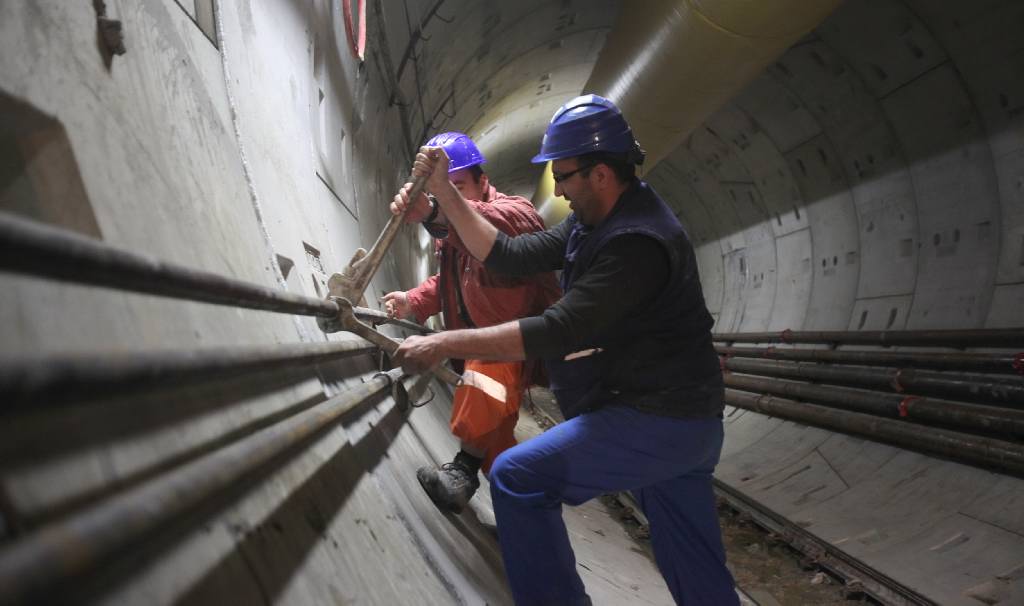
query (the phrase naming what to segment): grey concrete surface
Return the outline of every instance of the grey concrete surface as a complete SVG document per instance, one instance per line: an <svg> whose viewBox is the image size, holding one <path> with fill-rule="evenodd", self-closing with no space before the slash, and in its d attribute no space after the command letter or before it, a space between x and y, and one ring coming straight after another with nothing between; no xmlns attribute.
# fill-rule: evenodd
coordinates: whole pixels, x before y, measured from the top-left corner
<svg viewBox="0 0 1024 606"><path fill-rule="evenodd" d="M153 257L305 295L323 296L327 278L373 240L387 220L386 202L406 177L411 153L430 133L459 128L475 136L491 161L487 168L500 190L530 196L541 170L528 162L554 109L584 86L619 10L642 10L641 3L565 1L369 0L365 62L354 59L342 22L342 3L332 0L107 0L107 16L122 22L127 54L104 55L92 2L9 0L0 6L0 209L50 223ZM644 175L671 204L695 240L707 300L721 330L987 328L1024 326L1024 4L1013 0L849 0ZM367 405L191 518L138 546L74 587L74 597L104 603L509 604L499 554L486 529L487 498L481 497L475 514L453 519L439 514L413 479L416 466L450 459L457 445L446 429L450 397L437 385L435 402L408 414L389 398ZM941 604L1016 604L1024 602L1024 481L866 441L740 411L730 411L720 479L864 562ZM131 486L158 480L161 474L362 381L378 364L367 357L204 387L185 386L126 400L4 418L0 425L0 549ZM347 339L321 333L312 319L171 300L0 273L0 354L157 351ZM568 511L581 562L591 562L598 604L638 602L620 560L634 556L592 530L597 512ZM385 291L412 287L434 270L431 241L420 229L407 228L366 293L370 304ZM656 573L633 564L639 587L656 586Z"/></svg>

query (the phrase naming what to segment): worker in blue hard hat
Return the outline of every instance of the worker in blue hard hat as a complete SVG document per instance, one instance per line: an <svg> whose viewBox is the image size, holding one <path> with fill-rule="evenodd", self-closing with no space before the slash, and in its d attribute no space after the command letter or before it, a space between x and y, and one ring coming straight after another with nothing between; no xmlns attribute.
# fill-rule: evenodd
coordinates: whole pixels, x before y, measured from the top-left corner
<svg viewBox="0 0 1024 606"><path fill-rule="evenodd" d="M650 522L651 544L660 570L678 604L723 606L739 603L726 565L711 480L722 447L723 382L710 331L713 321L704 303L693 245L674 214L649 185L634 175L644 156L620 110L610 101L594 94L571 99L554 114L534 162L551 161L556 193L566 197L573 212L560 224L544 232L508 237L480 219L436 167L447 162L444 149L423 148L415 159L414 175L429 175L427 185L473 255L495 271L524 274L560 269L564 297L538 315L484 329L459 330L405 340L394 358L408 371L421 372L447 357L499 360L544 359L554 393L567 421L499 455L489 477L500 542L512 594L517 604L589 604L561 515L561 504L577 505L604 493L631 489ZM396 213L408 204L404 189L391 204Z"/></svg>
<svg viewBox="0 0 1024 606"><path fill-rule="evenodd" d="M559 297L560 291L552 272L523 277L514 277L502 272L487 269L467 252L456 230L451 230L441 206L422 194L411 206L405 217L405 222L420 222L434 238L439 271L411 290L387 293L383 298L386 311L394 317L413 318L421 322L440 312L446 329L487 327L541 312ZM524 391L533 382L535 365L517 361L488 361L466 359L462 372L477 379L455 388L450 426L452 433L460 439L460 450L451 461L441 466L427 465L417 470L417 478L431 499L442 509L458 513L464 508L479 486L478 471L488 473L495 458L505 450L515 445L514 431L518 418L519 404ZM480 217L498 230L511 236L544 229L544 224L531 203L524 198L504 195L493 187L481 166L486 160L470 137L460 132L446 132L432 137L425 145L444 149L448 158L447 181Z"/></svg>

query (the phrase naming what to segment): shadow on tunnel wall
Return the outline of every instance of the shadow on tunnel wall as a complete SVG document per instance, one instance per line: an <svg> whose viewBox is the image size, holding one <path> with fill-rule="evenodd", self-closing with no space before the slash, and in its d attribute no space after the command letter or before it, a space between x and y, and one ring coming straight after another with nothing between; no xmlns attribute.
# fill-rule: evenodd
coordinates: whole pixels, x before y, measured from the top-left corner
<svg viewBox="0 0 1024 606"><path fill-rule="evenodd" d="M220 561L207 570L203 577L179 597L177 604L222 604L226 594L232 596L232 602L240 604L273 603L319 545L332 550L351 550L331 526L366 474L376 468L387 454L392 439L407 419L407 413L397 406L391 406L358 441L345 443L298 486L289 492L288 497L261 522L253 524L242 517L224 523L235 544ZM267 465L256 470L226 492L210 499L190 514L167 525L143 545L120 554L116 562L79 586L70 585L58 597L58 601L75 604L84 596L96 596L116 590L120 583L134 578L148 565L157 561L191 532L214 533L213 521L248 492L256 489L294 460L297 453L336 428L332 425L298 446L283 453ZM342 416L341 424L346 425L384 401L389 393L386 389Z"/></svg>

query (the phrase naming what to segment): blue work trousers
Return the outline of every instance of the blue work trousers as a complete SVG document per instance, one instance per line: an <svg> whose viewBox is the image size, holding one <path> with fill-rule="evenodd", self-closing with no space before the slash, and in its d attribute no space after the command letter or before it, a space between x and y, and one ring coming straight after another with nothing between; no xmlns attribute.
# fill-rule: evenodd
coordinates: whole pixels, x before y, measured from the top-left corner
<svg viewBox="0 0 1024 606"><path fill-rule="evenodd" d="M570 606L590 603L576 568L575 558L562 517L562 504L578 505L605 493L632 490L650 523L651 543L659 568L677 604L688 606L738 606L733 580L726 566L711 479L721 451L723 432L721 419L688 419L659 416L620 406L611 406L573 418L501 454L495 462L490 475L492 498L505 569L517 606Z"/></svg>

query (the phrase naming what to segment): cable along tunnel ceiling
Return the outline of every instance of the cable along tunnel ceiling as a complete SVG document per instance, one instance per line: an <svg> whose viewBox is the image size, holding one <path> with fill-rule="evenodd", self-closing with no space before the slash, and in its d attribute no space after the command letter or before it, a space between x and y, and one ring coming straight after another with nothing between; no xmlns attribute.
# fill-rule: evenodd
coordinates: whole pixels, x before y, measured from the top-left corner
<svg viewBox="0 0 1024 606"><path fill-rule="evenodd" d="M61 118L80 165L90 235L165 259L313 296L359 244L371 243L385 218L380 199L407 173L405 154L435 132L457 128L474 136L490 160L486 169L503 192L531 196L542 170L529 162L556 107L583 90L620 10L641 11L644 3L576 0L507 2L382 0L368 4L369 38L366 63L358 68L329 31L341 11L336 1L220 3L223 40L198 31L173 0L107 4L128 32L128 54L114 59L112 71L86 70L96 58L92 9L53 1L4 6L3 89ZM1012 327L1024 325L1024 16L1019 1L850 0L706 120L645 176L671 205L695 240L706 297L720 331ZM426 459L448 460L454 449L442 399L406 419L386 402L322 438L212 523L184 540L104 599L109 602L244 599L303 603L362 598L380 603L413 594L432 599L507 601L493 551L481 550L486 535L437 515L410 477ZM719 479L837 546L945 604L1019 604L1024 550L1024 483L1016 478L731 408ZM367 360L289 386L271 377L205 410L162 412L155 430L139 402L115 405L122 426L99 430L109 442L89 444L75 418L58 427L72 435L71 448L4 479L5 501L47 520L125 481L134 482L367 379L375 369ZM17 332L5 339L4 352L256 344L322 339L311 320L220 311L105 294L13 280L1 295ZM307 74L320 68L317 60L341 62L325 90L344 126L335 178L307 165L316 104ZM430 242L410 229L373 285L376 290L407 288L431 270ZM7 46L46 39L54 50L18 62ZM50 445L23 435L41 452Z"/></svg>

